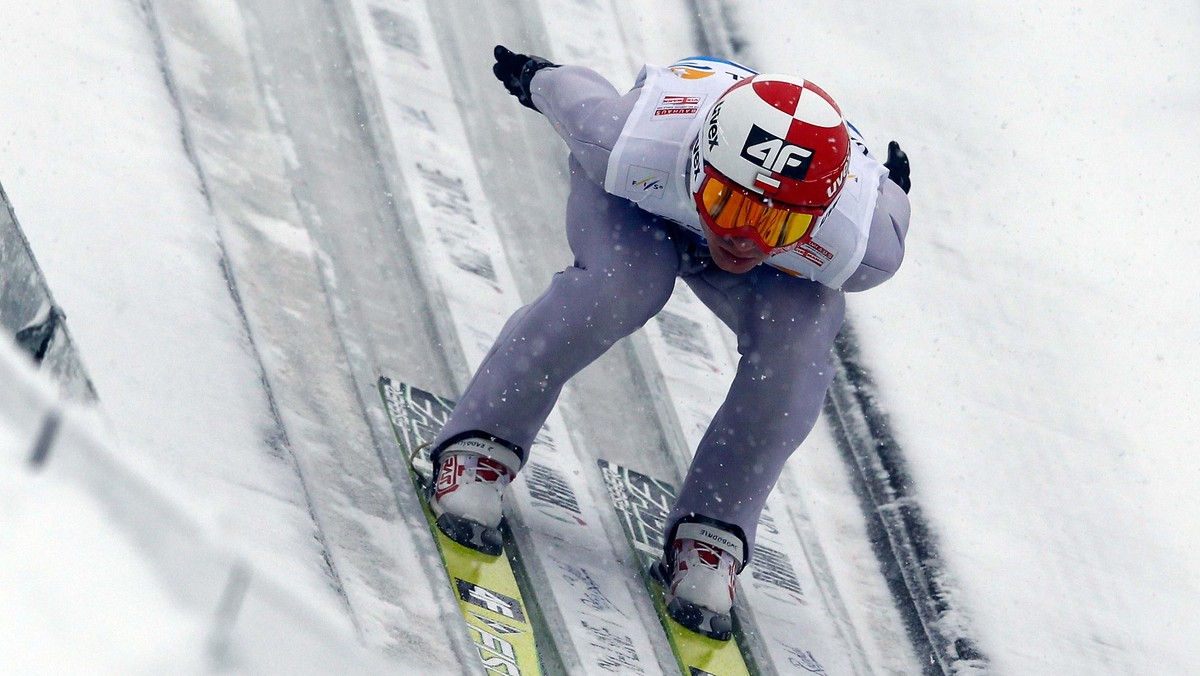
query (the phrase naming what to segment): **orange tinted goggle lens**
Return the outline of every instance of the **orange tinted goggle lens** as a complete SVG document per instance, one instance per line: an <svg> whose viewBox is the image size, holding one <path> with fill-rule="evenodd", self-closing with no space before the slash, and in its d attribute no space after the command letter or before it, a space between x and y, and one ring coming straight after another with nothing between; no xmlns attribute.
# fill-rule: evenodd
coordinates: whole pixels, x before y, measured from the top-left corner
<svg viewBox="0 0 1200 676"><path fill-rule="evenodd" d="M799 241L809 232L816 214L809 212L801 212L764 203L761 199L747 194L710 175L705 177L699 196L698 202L708 215L710 227L719 233L723 230L730 235L741 228L751 228L768 248L784 247Z"/></svg>

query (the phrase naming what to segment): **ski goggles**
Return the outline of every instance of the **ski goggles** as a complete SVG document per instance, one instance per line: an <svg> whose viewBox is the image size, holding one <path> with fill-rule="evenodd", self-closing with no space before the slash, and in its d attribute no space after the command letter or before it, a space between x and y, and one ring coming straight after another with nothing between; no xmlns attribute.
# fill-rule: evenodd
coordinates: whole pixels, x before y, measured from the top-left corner
<svg viewBox="0 0 1200 676"><path fill-rule="evenodd" d="M806 207L784 204L763 197L737 185L727 179L706 163L702 180L694 195L701 219L718 236L750 238L765 253L772 253L810 237L824 219L829 207Z"/></svg>

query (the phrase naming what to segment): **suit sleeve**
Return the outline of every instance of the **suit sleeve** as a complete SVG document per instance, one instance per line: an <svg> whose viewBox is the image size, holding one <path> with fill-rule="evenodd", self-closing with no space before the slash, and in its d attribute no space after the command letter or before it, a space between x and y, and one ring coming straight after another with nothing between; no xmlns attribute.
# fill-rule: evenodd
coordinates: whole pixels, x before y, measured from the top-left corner
<svg viewBox="0 0 1200 676"><path fill-rule="evenodd" d="M904 258L904 247L910 219L910 204L907 195L892 181L883 179L873 214L867 247L861 263L842 286L843 290L851 292L862 291L876 287L891 278L899 268Z"/></svg>
<svg viewBox="0 0 1200 676"><path fill-rule="evenodd" d="M568 65L539 71L531 81L531 97L538 111L544 114L551 125L566 143L571 153L579 162L590 179L603 187L611 152L640 93L639 87L622 96L611 83L594 70L585 67Z"/></svg>

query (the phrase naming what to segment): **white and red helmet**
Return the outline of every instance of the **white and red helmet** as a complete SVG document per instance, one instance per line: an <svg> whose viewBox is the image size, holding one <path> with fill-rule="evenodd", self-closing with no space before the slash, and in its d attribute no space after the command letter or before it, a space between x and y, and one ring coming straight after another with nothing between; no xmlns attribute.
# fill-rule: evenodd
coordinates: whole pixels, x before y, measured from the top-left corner
<svg viewBox="0 0 1200 676"><path fill-rule="evenodd" d="M752 238L765 253L776 253L808 240L816 232L837 199L848 173L851 141L841 111L827 93L807 80L789 75L759 74L741 81L725 92L710 110L701 129L693 160L691 188L702 220L717 235Z"/></svg>

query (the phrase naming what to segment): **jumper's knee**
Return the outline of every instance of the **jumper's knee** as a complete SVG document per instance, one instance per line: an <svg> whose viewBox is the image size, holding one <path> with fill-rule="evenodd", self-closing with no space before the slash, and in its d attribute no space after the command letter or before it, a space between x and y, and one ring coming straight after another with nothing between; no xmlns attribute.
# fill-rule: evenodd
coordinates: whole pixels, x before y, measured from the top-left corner
<svg viewBox="0 0 1200 676"><path fill-rule="evenodd" d="M599 332L611 333L614 341L640 328L659 312L670 298L674 285L674 277L648 266L644 267L631 263L620 263L613 267L569 268L564 273L564 282L573 285L572 296L579 309L583 310L590 325Z"/></svg>
<svg viewBox="0 0 1200 676"><path fill-rule="evenodd" d="M745 322L739 332L739 351L764 367L769 367L776 371L790 367L825 363L830 349L845 317L844 293L811 283L806 292L783 294L774 294L769 298L761 300L757 307L756 321Z"/></svg>

